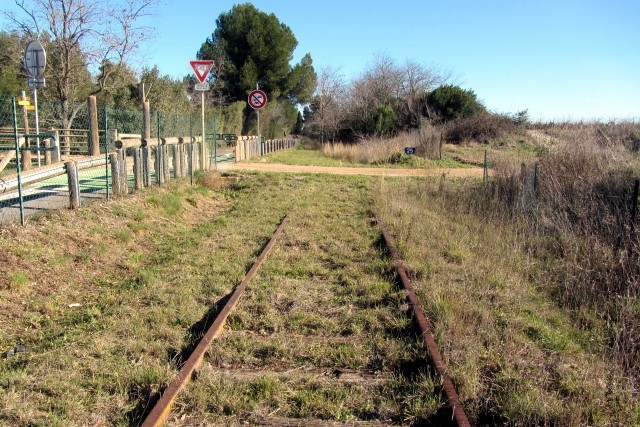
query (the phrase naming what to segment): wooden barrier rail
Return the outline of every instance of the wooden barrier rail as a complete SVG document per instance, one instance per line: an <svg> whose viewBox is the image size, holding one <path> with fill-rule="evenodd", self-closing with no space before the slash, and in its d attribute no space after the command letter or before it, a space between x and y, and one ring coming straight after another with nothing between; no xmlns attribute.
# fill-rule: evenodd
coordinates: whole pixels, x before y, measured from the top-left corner
<svg viewBox="0 0 640 427"><path fill-rule="evenodd" d="M66 158L63 164L57 155L52 158L58 162L30 171L22 171L19 177L6 177L0 181L0 193L16 192L21 186L31 185L66 174L68 183L70 209L79 208L81 201L80 171L100 168L110 170L111 186L106 185L107 194L120 195L127 194L129 190L127 177L133 173L134 181L133 190L139 190L152 185L152 172L155 172L155 184L162 185L172 180L192 176L196 170L208 171L212 162L210 152L213 147L211 141L204 142L201 137L167 137L145 140L138 134L119 134L115 131L109 135L108 153L80 158ZM235 149L236 161L240 161L293 147L297 141L293 139L270 140L259 143L258 137L238 137ZM55 138L47 140L57 142L58 133ZM111 140L117 134L119 139ZM54 151L50 148L45 154ZM60 148L56 143L54 149ZM49 163L52 155L49 155ZM132 161L133 165L127 164Z"/></svg>
<svg viewBox="0 0 640 427"><path fill-rule="evenodd" d="M245 137L239 137L239 138L236 144L235 158L237 162L248 160L252 158L282 150L284 149L293 148L297 143L297 139L281 139L269 140L262 142L262 148L257 136Z"/></svg>

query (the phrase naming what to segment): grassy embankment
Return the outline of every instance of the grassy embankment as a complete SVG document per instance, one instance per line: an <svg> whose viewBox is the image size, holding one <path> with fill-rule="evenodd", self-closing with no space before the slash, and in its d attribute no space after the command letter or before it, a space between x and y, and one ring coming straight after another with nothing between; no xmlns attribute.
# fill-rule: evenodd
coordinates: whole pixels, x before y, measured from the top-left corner
<svg viewBox="0 0 640 427"><path fill-rule="evenodd" d="M390 289L388 273L372 248L377 232L369 226L369 196L397 240L471 420L481 423L584 425L637 424L640 411L617 362L610 362L601 327L578 327L574 312L559 304L554 287L536 279L544 276L545 263L523 249L522 236L516 227L505 227L447 203L439 181L411 178L352 178L269 175L243 176L228 189L214 192L208 186L174 186L103 205L57 214L23 229L12 227L2 229L2 264L13 266L0 283L2 304L0 348L4 351L22 343L27 350L0 361L0 425L70 425L88 423L135 425L153 395L174 375L177 355L192 344L197 332L191 329L238 281L283 214L292 208L296 217L282 244L269 260L241 310L232 317L220 350L233 350L242 366L291 369L303 365L365 369L419 357L419 347L400 352L397 336L385 329L404 329L407 320L379 315L398 304L397 295L382 297ZM384 416L409 422L428 418L440 403L432 398L433 381L425 376L414 391L400 376L384 376L383 391L402 390L397 399L383 399L362 385L316 385L303 375L235 381L210 379L206 370L237 368L222 351L210 354L203 381L196 381L180 404L188 424L190 414L225 421L246 413L348 419ZM318 336L321 330L350 332L353 340L306 349L300 336ZM329 304L332 311L323 315L311 301ZM458 182L446 184L458 193L467 187ZM307 293L298 302L290 296L302 290ZM219 386L226 382L235 392L229 395ZM342 292L321 292L330 284ZM318 154L295 149L290 155ZM293 333L294 339L286 340L281 332Z"/></svg>
<svg viewBox="0 0 640 427"><path fill-rule="evenodd" d="M426 373L424 349L411 331L405 305L377 245L378 231L371 225L368 204L373 180L361 177L249 175L232 178L226 187L211 175L192 188L182 183L78 210L54 213L24 228L13 226L2 228L2 263L12 267L1 283L0 349L21 351L0 360L0 425L14 426L125 425L137 425L156 394L173 378L180 360L201 334L201 325L216 312L222 300L239 281L284 214L292 210L292 218L283 238L252 286L239 312L228 321L231 332L215 349L202 371L202 380L194 383L177 410L179 423L203 419L222 423L278 410L280 416L346 419L391 418L398 421L429 418L443 405L434 380ZM250 371L260 365L262 370L294 369L295 374L256 377L245 381L227 381L221 390L218 378L207 380L206 373L217 362ZM349 382L320 372L364 371L363 379ZM411 383L405 370L411 368L417 384Z"/></svg>

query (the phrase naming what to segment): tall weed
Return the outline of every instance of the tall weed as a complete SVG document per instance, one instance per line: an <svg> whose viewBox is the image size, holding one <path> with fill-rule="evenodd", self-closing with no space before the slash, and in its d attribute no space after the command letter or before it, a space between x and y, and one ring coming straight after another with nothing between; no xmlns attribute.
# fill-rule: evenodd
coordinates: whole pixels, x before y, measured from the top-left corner
<svg viewBox="0 0 640 427"><path fill-rule="evenodd" d="M372 164L397 163L399 156L403 154L406 147L416 148L416 155L423 158L440 159L441 143L441 137L440 132L433 128L424 125L420 130L413 133L404 132L393 138L388 139L376 138L364 140L354 144L332 143L322 145L321 150L322 154L328 157L353 163Z"/></svg>
<svg viewBox="0 0 640 427"><path fill-rule="evenodd" d="M520 230L523 244L536 267L532 273L543 287L554 295L559 305L569 308L576 314L576 322L587 328L603 328L604 344L634 377L640 380L640 343L637 338L640 331L640 237L638 219L632 211L635 180L640 176L640 166L636 158L625 147L624 138L609 136L596 126L554 130L563 137L564 143L556 146L538 162L534 172L533 164L518 166L508 162L495 161L492 179L485 184L473 183L467 192L450 186L441 186L440 196L449 208L474 213L496 223L508 224ZM606 129L610 135L624 135L628 131Z"/></svg>

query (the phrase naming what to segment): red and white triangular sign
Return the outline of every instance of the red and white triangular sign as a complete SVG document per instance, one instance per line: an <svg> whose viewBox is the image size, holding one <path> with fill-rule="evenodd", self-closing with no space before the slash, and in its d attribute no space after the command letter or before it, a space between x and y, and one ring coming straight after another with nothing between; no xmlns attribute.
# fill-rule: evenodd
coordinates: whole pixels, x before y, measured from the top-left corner
<svg viewBox="0 0 640 427"><path fill-rule="evenodd" d="M189 62L194 71L196 76L200 83L204 83L208 75L214 64L214 60L194 60Z"/></svg>

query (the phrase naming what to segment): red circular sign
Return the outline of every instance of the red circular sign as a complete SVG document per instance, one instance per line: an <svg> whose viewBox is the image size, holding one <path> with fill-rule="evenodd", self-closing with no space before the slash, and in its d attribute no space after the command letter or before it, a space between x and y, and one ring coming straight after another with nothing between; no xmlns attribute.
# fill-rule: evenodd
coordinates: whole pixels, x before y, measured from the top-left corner
<svg viewBox="0 0 640 427"><path fill-rule="evenodd" d="M264 91L258 90L253 90L248 97L248 102L251 107L252 108L257 110L262 108L266 105L267 101L267 96Z"/></svg>

